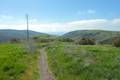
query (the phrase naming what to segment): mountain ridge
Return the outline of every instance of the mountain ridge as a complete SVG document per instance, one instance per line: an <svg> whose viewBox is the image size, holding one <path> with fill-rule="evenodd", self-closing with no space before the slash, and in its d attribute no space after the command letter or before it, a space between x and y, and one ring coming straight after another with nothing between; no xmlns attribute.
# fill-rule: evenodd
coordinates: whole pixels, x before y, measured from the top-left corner
<svg viewBox="0 0 120 80"><path fill-rule="evenodd" d="M14 38L23 39L25 39L27 35L27 30L21 30L7 29L0 29L0 42L8 41ZM43 33L29 30L29 35L30 37L38 35L43 35L47 33Z"/></svg>
<svg viewBox="0 0 120 80"><path fill-rule="evenodd" d="M111 38L118 36L120 36L120 31L114 31L100 30L75 30L77 31L72 31L67 33L63 35L63 37L70 38L74 40L79 40L81 38L93 38L97 40L98 41L103 41L104 39L104 41Z"/></svg>

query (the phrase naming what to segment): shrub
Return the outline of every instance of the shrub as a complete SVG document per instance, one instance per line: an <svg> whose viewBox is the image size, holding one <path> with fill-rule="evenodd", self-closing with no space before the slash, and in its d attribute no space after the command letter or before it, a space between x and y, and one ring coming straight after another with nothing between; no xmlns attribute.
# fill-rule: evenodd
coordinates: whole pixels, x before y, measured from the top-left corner
<svg viewBox="0 0 120 80"><path fill-rule="evenodd" d="M13 40L12 38L10 42L13 43L20 43L21 41L21 40L17 38L13 38Z"/></svg>
<svg viewBox="0 0 120 80"><path fill-rule="evenodd" d="M35 36L32 38L35 40L39 39L39 37Z"/></svg>
<svg viewBox="0 0 120 80"><path fill-rule="evenodd" d="M69 38L62 38L60 39L59 40L59 41L64 42L73 42L75 41Z"/></svg>
<svg viewBox="0 0 120 80"><path fill-rule="evenodd" d="M44 39L40 38L42 39L39 39L39 42L41 42L45 43L54 41L54 39L46 39L48 38Z"/></svg>
<svg viewBox="0 0 120 80"><path fill-rule="evenodd" d="M78 40L78 44L83 45L95 45L96 42L95 39L91 38L81 38L79 42Z"/></svg>
<svg viewBox="0 0 120 80"><path fill-rule="evenodd" d="M120 37L115 37L113 40L113 45L116 47L120 47Z"/></svg>
<svg viewBox="0 0 120 80"><path fill-rule="evenodd" d="M34 39L36 43L37 42L45 43L54 41L54 39L50 38L39 37L35 36L34 38L33 36L33 41Z"/></svg>

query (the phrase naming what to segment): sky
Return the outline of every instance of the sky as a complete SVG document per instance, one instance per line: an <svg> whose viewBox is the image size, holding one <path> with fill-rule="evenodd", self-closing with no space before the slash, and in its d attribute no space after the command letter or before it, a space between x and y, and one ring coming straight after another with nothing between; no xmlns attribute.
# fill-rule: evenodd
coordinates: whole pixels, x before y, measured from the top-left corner
<svg viewBox="0 0 120 80"><path fill-rule="evenodd" d="M25 15L28 14L29 16L29 24L30 30L47 33L63 33L76 30L90 30L94 29L107 30L111 30L120 31L120 9L119 11L120 5L120 0L0 0L0 29L13 29L22 30L26 29L26 22Z"/></svg>

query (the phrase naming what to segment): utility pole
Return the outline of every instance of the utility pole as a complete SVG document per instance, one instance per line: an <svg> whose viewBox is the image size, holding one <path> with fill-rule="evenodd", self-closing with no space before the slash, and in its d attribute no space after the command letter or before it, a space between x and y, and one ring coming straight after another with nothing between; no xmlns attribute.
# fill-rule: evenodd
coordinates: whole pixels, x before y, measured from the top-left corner
<svg viewBox="0 0 120 80"><path fill-rule="evenodd" d="M29 21L28 14L26 14L26 18L27 30L27 40L29 43L29 22L28 19Z"/></svg>

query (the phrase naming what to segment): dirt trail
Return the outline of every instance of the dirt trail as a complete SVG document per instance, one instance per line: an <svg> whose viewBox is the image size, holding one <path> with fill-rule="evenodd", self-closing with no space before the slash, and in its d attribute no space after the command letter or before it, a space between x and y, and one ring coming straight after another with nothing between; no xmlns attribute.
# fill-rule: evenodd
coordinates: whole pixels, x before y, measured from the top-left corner
<svg viewBox="0 0 120 80"><path fill-rule="evenodd" d="M53 78L48 68L47 58L45 50L45 48L42 48L40 51L40 55L41 53L40 58L40 72L41 80L53 80Z"/></svg>

